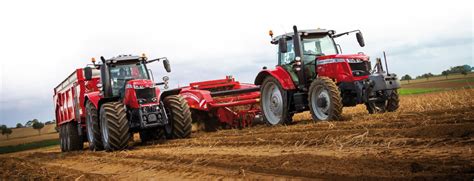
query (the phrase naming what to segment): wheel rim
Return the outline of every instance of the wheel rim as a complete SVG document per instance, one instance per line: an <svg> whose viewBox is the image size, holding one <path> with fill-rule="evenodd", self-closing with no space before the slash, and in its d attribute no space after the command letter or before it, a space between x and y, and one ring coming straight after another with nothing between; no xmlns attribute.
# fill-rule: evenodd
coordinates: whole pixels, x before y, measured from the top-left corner
<svg viewBox="0 0 474 181"><path fill-rule="evenodd" d="M262 101L264 113L266 117L268 122L273 125L277 124L281 121L282 117L283 109L283 99L282 94L280 90L276 84L272 82L270 82L265 85L263 92Z"/></svg>
<svg viewBox="0 0 474 181"><path fill-rule="evenodd" d="M317 88L311 95L311 102L314 114L320 120L326 120L329 116L329 109L331 104L331 100L329 94L327 90L322 88Z"/></svg>
<svg viewBox="0 0 474 181"><path fill-rule="evenodd" d="M88 139L90 146L95 146L93 141L94 139L94 137L92 125L92 115L88 112L92 110L88 110L86 122L87 131Z"/></svg>
<svg viewBox="0 0 474 181"><path fill-rule="evenodd" d="M106 119L105 114L102 114L101 117L101 127L103 139L103 143L105 147L108 147L108 142L109 138L107 126L107 122Z"/></svg>

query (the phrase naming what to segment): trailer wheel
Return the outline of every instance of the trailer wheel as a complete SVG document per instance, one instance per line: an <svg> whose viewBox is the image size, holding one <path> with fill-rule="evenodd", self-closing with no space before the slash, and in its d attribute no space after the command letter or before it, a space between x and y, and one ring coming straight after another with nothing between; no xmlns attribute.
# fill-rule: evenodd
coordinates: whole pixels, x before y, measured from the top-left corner
<svg viewBox="0 0 474 181"><path fill-rule="evenodd" d="M78 128L79 124L75 121L71 121L71 122L66 123L65 128L66 126L66 135L67 133L66 140L67 138L66 145L67 151L73 151L82 150L83 148L83 143L82 136L79 135Z"/></svg>
<svg viewBox="0 0 474 181"><path fill-rule="evenodd" d="M130 138L128 121L126 115L125 109L123 104L119 102L109 102L105 103L101 106L100 113L100 123L102 134L102 142L105 150L107 151L122 150L126 148L128 144Z"/></svg>
<svg viewBox="0 0 474 181"><path fill-rule="evenodd" d="M330 120L339 120L341 117L343 107L342 102L341 94L335 82L327 77L319 77L312 82L309 89L309 95L308 95L310 111L312 116L314 120L319 120L323 121Z"/></svg>
<svg viewBox="0 0 474 181"><path fill-rule="evenodd" d="M271 125L286 124L290 124L292 121L292 117L289 112L287 91L283 89L281 85L278 80L271 76L265 78L262 84L260 92L261 92L261 108L263 115L263 117L266 123Z"/></svg>
<svg viewBox="0 0 474 181"><path fill-rule="evenodd" d="M86 122L87 136L89 144L89 149L93 151L96 151L104 149L103 148L101 131L99 125L99 119L97 115L97 110L93 104L92 102L88 101L86 104Z"/></svg>
<svg viewBox="0 0 474 181"><path fill-rule="evenodd" d="M392 90L390 96L388 97L387 104L387 111L392 112L396 111L399 107L399 95L397 90Z"/></svg>
<svg viewBox="0 0 474 181"><path fill-rule="evenodd" d="M66 142L65 135L66 137L65 130L65 125L63 124L59 126L60 143L60 147L62 152L66 152L67 150L66 146Z"/></svg>
<svg viewBox="0 0 474 181"><path fill-rule="evenodd" d="M191 134L192 128L192 118L191 112L187 103L185 99L180 95L171 95L164 98L164 102L166 111L168 115L169 121L169 125L165 125L166 133L168 138L189 138Z"/></svg>

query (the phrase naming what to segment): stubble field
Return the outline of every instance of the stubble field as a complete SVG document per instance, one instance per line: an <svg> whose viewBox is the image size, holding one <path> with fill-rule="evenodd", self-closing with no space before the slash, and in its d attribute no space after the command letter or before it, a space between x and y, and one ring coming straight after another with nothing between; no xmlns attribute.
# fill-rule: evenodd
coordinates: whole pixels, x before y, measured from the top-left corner
<svg viewBox="0 0 474 181"><path fill-rule="evenodd" d="M368 115L363 105L351 108L344 108L343 121L333 122L312 122L308 112L294 115L294 125L271 127L263 125L241 130L222 130L212 133L196 132L190 139L161 141L154 144L142 145L134 142L129 150L111 153L84 151L68 153L61 153L59 147L52 147L10 154L0 155L0 176L4 178L20 178L45 180L56 179L75 179L79 180L100 179L124 180L139 179L167 179L171 178L186 179L306 179L414 179L422 177L444 179L472 179L474 175L474 89L462 89L450 91L401 96L401 108L397 112L372 115Z"/></svg>

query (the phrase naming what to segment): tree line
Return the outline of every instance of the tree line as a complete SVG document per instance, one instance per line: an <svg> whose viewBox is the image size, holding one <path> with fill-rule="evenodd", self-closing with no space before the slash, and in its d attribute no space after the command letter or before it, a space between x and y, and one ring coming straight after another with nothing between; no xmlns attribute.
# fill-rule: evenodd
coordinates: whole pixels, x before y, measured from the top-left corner
<svg viewBox="0 0 474 181"><path fill-rule="evenodd" d="M16 128L19 128L30 127L37 130L39 135L41 135L41 130L45 125L54 124L55 124L56 121L54 120L50 121L42 122L37 119L33 119L26 122L25 125L18 123L16 124ZM0 129L3 136L4 134L9 140L9 135L12 134L13 130L5 125L0 125Z"/></svg>
<svg viewBox="0 0 474 181"><path fill-rule="evenodd" d="M474 67L472 67L468 65L459 65L461 66L450 67L449 69L442 71L440 75L445 76L446 78L451 74L459 74L466 75L470 72L472 72ZM435 75L430 72L417 76L416 75L416 79L419 79L426 78L428 81L430 77L432 77L437 76ZM402 75L401 80L405 80L409 81L414 79L409 75L407 74L403 76Z"/></svg>

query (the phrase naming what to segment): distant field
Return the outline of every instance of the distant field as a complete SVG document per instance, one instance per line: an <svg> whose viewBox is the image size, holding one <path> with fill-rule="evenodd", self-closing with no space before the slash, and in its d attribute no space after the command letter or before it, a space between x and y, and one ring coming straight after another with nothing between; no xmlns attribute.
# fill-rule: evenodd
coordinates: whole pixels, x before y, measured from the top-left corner
<svg viewBox="0 0 474 181"><path fill-rule="evenodd" d="M51 140L45 140L34 142L16 145L8 146L0 146L0 154L9 153L27 150L38 148L42 148L44 147L58 145L59 143L59 139L53 139Z"/></svg>
<svg viewBox="0 0 474 181"><path fill-rule="evenodd" d="M38 136L38 131L32 128L14 128L12 129L12 133L9 137L9 141L10 140L17 138L23 138L33 136ZM49 124L51 125L45 125L44 128L41 129L41 134L56 133L55 126L57 125L53 124ZM4 135L0 135L0 145L3 141L7 140L7 137Z"/></svg>
<svg viewBox="0 0 474 181"><path fill-rule="evenodd" d="M474 88L474 73L471 73L465 76L460 74L456 75L452 75L447 77L443 76L439 77L435 77L428 79L423 79L411 80L408 84L408 81L402 81L402 87L400 90L401 95L418 94L441 91L456 89L465 89Z"/></svg>
<svg viewBox="0 0 474 181"><path fill-rule="evenodd" d="M467 79L474 79L474 72L470 72L472 73L469 73L465 76L461 74L454 74L446 76L435 76L428 79L425 78L412 80L408 81L401 81L402 85L406 85L420 83L426 82L441 81L445 80L462 79L460 80ZM401 78L401 75L400 76Z"/></svg>

